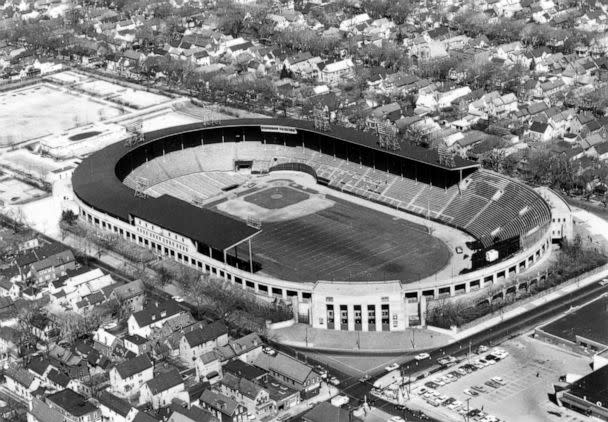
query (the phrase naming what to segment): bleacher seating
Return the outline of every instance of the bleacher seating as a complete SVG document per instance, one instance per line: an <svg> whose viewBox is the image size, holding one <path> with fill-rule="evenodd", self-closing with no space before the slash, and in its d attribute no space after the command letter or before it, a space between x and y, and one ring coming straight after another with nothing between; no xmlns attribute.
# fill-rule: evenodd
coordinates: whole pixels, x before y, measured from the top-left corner
<svg viewBox="0 0 608 422"><path fill-rule="evenodd" d="M550 220L550 213L546 204L534 191L498 174L486 171L474 172L462 183L443 188L397 176L314 151L301 148L278 145L266 145L259 142L241 142L237 143L217 143L170 153L147 162L134 170L123 182L133 189L139 176L145 178L151 195L172 194L186 200L197 198L209 198L218 194L227 186L241 184L247 180L245 176L233 173L235 160L252 161L252 172L264 173L277 164L304 163L314 169L318 177L323 178L330 187L410 212L442 221L467 231L486 245L518 235L524 235L539 226L547 224Z"/></svg>

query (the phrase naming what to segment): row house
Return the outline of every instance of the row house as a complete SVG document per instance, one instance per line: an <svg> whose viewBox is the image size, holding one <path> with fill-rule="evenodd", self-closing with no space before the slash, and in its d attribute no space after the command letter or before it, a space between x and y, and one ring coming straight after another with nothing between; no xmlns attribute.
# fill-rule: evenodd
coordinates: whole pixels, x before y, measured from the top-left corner
<svg viewBox="0 0 608 422"><path fill-rule="evenodd" d="M208 389L206 389L202 394L198 400L201 407L209 412L222 422L244 422L249 420L247 413L247 409L232 399L219 392Z"/></svg>
<svg viewBox="0 0 608 422"><path fill-rule="evenodd" d="M227 373L219 384L219 391L223 394L231 398L246 408L250 414L254 415L259 419L265 418L275 413L275 409L267 391L257 384L244 378Z"/></svg>

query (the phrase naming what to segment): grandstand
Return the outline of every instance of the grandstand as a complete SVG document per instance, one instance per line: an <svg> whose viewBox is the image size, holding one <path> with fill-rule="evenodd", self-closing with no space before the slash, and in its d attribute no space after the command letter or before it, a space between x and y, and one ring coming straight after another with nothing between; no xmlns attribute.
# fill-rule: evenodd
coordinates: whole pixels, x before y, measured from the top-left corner
<svg viewBox="0 0 608 422"><path fill-rule="evenodd" d="M549 250L551 210L541 196L520 182L479 168L476 164L454 156L454 165L444 166L437 152L410 146L394 151L380 150L376 137L342 128L320 133L308 121L236 119L214 126L193 124L149 133L143 143L132 148L117 144L93 154L74 172L74 190L84 218L100 227L107 227L133 241L261 294L309 299L321 280L345 280L371 283L375 280L398 280L401 291L402 311L411 316L397 316L390 330L405 327L403 318L420 319L424 300L467 293L505 279L533 265ZM218 209L219 205L232 201L246 211L255 204L239 202L239 198L262 191L254 185L257 175L283 170L299 171L312 175L332 204L330 210L318 209L282 224L280 219L254 227L248 224L251 214L244 217ZM467 241L467 251L471 251L473 266L465 272L433 278L431 273L409 266L408 262L419 262L437 272L445 263L445 252L439 244L430 248L435 240L425 224L430 221L448 227ZM358 197L361 202L394 209L399 218L387 219L386 215L330 197L330 192L339 192L340 197ZM158 234L147 238L148 223L168 230L172 240L168 243L159 243ZM301 213L305 200L298 199L296 203L270 207L272 216L294 206ZM138 180L146 180L145 198L134 195ZM485 251L498 250L498 259L486 261ZM392 226L390 220L411 222L410 226ZM177 250L173 245L180 236L183 242ZM132 226L142 224L135 234ZM315 311L308 308L307 315L314 315ZM318 319L313 324L326 324Z"/></svg>
<svg viewBox="0 0 608 422"><path fill-rule="evenodd" d="M524 236L535 228L549 224L549 211L544 201L531 189L522 189L520 183L488 171L476 171L459 183L440 187L374 169L346 160L319 153L300 147L270 146L257 142L240 142L203 145L185 150L177 151L153 159L134 169L123 181L128 186L134 188L134 180L138 177L145 177L149 182L148 194L156 197L164 194L173 195L188 202L197 197L206 199L220 194L226 187L239 185L247 181L246 177L237 173L236 163L251 163L251 169L261 173L270 171L280 165L282 169L288 169L290 165L307 165L313 170L318 180L332 188L451 225L469 233L476 238L486 247L512 237Z"/></svg>

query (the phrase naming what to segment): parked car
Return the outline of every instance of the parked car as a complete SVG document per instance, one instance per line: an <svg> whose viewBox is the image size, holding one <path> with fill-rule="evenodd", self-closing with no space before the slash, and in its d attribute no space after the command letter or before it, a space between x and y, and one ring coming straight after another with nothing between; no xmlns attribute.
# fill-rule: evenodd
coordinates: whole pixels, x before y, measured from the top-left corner
<svg viewBox="0 0 608 422"><path fill-rule="evenodd" d="M262 348L262 351L267 354L271 356L276 356L277 354L276 350L273 349L273 348L266 346Z"/></svg>
<svg viewBox="0 0 608 422"><path fill-rule="evenodd" d="M476 391L471 389L465 389L464 392L466 394L474 397L479 395L480 394Z"/></svg>
<svg viewBox="0 0 608 422"><path fill-rule="evenodd" d="M423 352L415 356L415 359L419 361L422 360L429 359L430 357L431 356L427 353Z"/></svg>
<svg viewBox="0 0 608 422"><path fill-rule="evenodd" d="M477 353L484 353L488 351L488 347L484 345L479 345L477 349Z"/></svg>
<svg viewBox="0 0 608 422"><path fill-rule="evenodd" d="M399 364L395 363L393 363L385 367L385 369L388 373L389 372L393 371L399 368Z"/></svg>
<svg viewBox="0 0 608 422"><path fill-rule="evenodd" d="M504 379L498 376L494 376L496 377L492 377L491 380L497 382L498 384L505 385L507 384L505 380L504 382Z"/></svg>
<svg viewBox="0 0 608 422"><path fill-rule="evenodd" d="M471 371L467 371L465 368L461 367L460 367L455 370L455 371L462 376L466 375Z"/></svg>
<svg viewBox="0 0 608 422"><path fill-rule="evenodd" d="M340 380L334 376L333 376L329 379L329 383L335 386L338 386L340 384Z"/></svg>
<svg viewBox="0 0 608 422"><path fill-rule="evenodd" d="M484 393L488 391L482 386L480 385L475 385L470 388L480 393Z"/></svg>
<svg viewBox="0 0 608 422"><path fill-rule="evenodd" d="M489 380L484 383L484 384L489 386L495 389L499 388L501 385L494 381L490 380Z"/></svg>

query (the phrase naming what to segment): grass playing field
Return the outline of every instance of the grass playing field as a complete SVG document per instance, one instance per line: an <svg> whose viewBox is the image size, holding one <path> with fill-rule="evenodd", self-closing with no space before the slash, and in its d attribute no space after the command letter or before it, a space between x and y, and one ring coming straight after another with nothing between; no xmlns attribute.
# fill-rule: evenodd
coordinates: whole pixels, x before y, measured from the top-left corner
<svg viewBox="0 0 608 422"><path fill-rule="evenodd" d="M414 281L433 274L446 265L451 254L444 243L430 235L425 227L400 219L333 197L327 197L335 203L331 207L286 221L262 223L262 232L252 240L254 259L261 266L261 271L275 277L293 281L336 280L393 280ZM290 206L309 197L306 193L289 187L272 187L248 195L245 200L265 208L273 209ZM238 249L238 256L246 256L246 250L244 245Z"/></svg>

